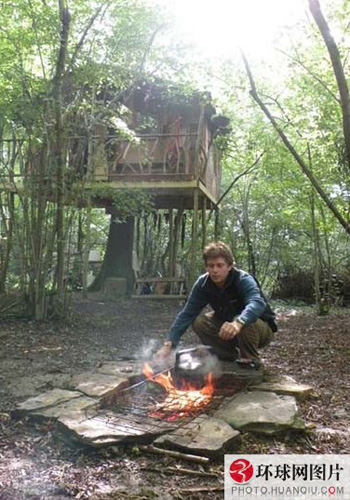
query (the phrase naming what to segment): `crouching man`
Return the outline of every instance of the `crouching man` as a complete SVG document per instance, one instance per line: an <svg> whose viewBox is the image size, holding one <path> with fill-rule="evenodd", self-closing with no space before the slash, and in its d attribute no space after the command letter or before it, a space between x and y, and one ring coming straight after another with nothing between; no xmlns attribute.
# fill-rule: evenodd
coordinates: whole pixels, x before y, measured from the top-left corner
<svg viewBox="0 0 350 500"><path fill-rule="evenodd" d="M155 356L155 360L164 361L171 356L172 351L177 347L181 337L190 325L198 336L203 344L212 346L215 354L222 360L234 360L239 357L248 364L259 367L259 349L268 345L273 339L277 326L275 322L275 315L266 301L256 280L249 274L236 268L231 250L224 242L213 242L205 247L203 253L204 264L207 272L199 277L195 283L184 307L177 316L170 329L168 338ZM200 314L204 307L210 304L212 311L204 314Z"/></svg>

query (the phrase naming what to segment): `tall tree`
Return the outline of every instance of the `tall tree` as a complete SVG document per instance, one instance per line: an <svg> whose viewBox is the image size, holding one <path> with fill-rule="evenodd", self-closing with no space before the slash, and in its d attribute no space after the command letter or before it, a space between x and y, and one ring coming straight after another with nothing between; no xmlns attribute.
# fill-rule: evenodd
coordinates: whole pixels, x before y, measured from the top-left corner
<svg viewBox="0 0 350 500"><path fill-rule="evenodd" d="M165 68L177 62L171 49L165 58L165 48L155 42L163 23L158 12L145 4L132 0L99 0L93 3L86 0L29 0L16 2L5 2L2 6L0 88L1 193L0 208L3 215L3 226L8 235L14 233L21 267L18 271L21 288L28 298L32 314L40 319L48 314L49 297L56 314L64 314L68 268L70 227L77 211L71 207L87 205L85 185L94 167L92 157L97 154L99 145L94 138L96 131L112 127L117 132L126 125L120 98L140 80L148 77L155 78L159 68ZM11 258L3 254L1 271L5 282ZM10 157L3 146L8 140ZM11 204L6 193L16 198ZM12 243L8 237L7 250ZM11 221L5 223L7 213Z"/></svg>

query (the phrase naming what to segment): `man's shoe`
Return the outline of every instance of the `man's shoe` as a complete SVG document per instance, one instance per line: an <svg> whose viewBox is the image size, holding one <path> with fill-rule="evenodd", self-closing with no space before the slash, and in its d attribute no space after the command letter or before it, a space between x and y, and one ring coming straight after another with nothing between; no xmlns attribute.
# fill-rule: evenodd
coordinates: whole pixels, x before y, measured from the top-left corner
<svg viewBox="0 0 350 500"><path fill-rule="evenodd" d="M243 368L250 369L259 370L261 366L261 365L260 361L256 359L242 358L238 358L237 360L236 358L236 363Z"/></svg>

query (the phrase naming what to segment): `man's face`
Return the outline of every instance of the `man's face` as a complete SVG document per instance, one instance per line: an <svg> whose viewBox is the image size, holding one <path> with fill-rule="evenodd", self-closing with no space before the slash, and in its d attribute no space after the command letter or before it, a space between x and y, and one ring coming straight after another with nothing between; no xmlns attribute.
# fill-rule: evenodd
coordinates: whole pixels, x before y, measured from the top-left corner
<svg viewBox="0 0 350 500"><path fill-rule="evenodd" d="M223 257L217 257L213 258L207 259L206 265L206 269L211 279L215 284L216 286L221 287L225 284L226 279L229 273L233 266L228 264Z"/></svg>

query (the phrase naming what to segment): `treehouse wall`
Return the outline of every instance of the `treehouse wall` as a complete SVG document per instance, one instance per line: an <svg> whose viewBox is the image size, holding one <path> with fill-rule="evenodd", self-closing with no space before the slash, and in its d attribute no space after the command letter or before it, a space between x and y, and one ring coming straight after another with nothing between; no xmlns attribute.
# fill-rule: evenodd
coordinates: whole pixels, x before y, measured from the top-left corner
<svg viewBox="0 0 350 500"><path fill-rule="evenodd" d="M83 123L78 134L67 138L67 155L68 165L66 171L66 177L69 184L77 182L77 187L88 190L94 181L102 181L113 189L134 188L146 189L155 198L162 199L158 205L166 208L193 207L194 190L199 190L199 206L203 198L207 199L209 208L219 199L220 169L219 156L212 142L213 119L211 118L214 112L210 106L199 104L199 98L183 97L183 101L187 100L186 104L160 103L155 99L147 100L143 91L139 100L131 99L130 104L136 103L135 108L130 110L130 118L135 127L135 140L129 140L121 137L121 132L102 123L95 126L95 130L87 130ZM101 200L101 206L108 205L108 200ZM171 198L171 203L164 203L165 198ZM32 162L28 161L29 168L25 167L30 171Z"/></svg>
<svg viewBox="0 0 350 500"><path fill-rule="evenodd" d="M89 138L81 138L82 145L74 137L72 161L76 163L82 176L88 173L88 181L106 181L112 189L133 188L148 190L157 205L165 208L194 207L194 192L198 190L199 206L203 205L203 199L207 199L207 208L213 207L219 197L221 171L218 152L212 140L211 117L215 111L212 106L203 104L197 99L188 98L188 103L182 95L182 103L159 102L158 98L150 97L144 91L134 93L126 104L129 110L127 125L135 133L122 137L120 132L99 124ZM169 203L164 202L165 198L172 199Z"/></svg>

